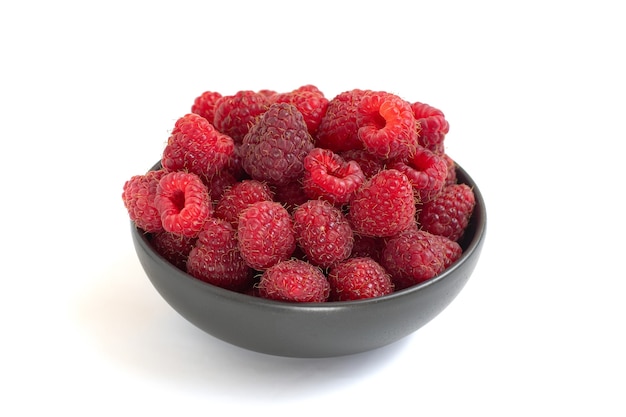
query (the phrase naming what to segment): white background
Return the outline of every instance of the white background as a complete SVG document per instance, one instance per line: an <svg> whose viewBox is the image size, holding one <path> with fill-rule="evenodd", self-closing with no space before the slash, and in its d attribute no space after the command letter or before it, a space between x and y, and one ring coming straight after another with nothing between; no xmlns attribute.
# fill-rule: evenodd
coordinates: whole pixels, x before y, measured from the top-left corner
<svg viewBox="0 0 626 417"><path fill-rule="evenodd" d="M382 1L377 2L179 1L165 2L110 1L106 2L35 1L3 2L0 8L1 261L0 320L0 415L42 415L240 415L353 415L374 412L390 415L487 416L626 415L625 305L623 144L626 139L625 16L619 1L429 2ZM329 98L351 88L388 90L410 101L423 101L443 110L452 127L446 141L448 153L470 172L483 192L488 210L488 235L480 262L465 289L446 311L416 333L387 348L349 357L301 360L262 355L228 345L189 325L160 298L138 265L120 192L125 180L148 169L159 157L175 120L189 111L193 99L207 89L230 94L242 89L287 91L305 84L316 84Z"/></svg>

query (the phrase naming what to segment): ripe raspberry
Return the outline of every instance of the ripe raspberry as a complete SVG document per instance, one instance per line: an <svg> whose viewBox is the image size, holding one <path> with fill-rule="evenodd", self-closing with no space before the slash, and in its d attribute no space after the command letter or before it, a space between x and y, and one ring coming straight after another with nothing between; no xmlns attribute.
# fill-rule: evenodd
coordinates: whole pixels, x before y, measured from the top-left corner
<svg viewBox="0 0 626 417"><path fill-rule="evenodd" d="M409 179L415 192L418 202L423 203L430 201L442 191L448 175L448 165L444 158L437 154L423 147L419 146L414 155L410 157L406 162L394 162L389 164L388 168L397 170L405 174Z"/></svg>
<svg viewBox="0 0 626 417"><path fill-rule="evenodd" d="M382 266L391 274L396 290L404 289L432 278L438 275L459 258L462 252L461 248L457 243L440 236L436 236L422 230L410 229L388 239L383 250L381 261Z"/></svg>
<svg viewBox="0 0 626 417"><path fill-rule="evenodd" d="M296 180L286 184L272 187L274 194L274 201L280 202L290 213L298 206L309 200L303 189L301 181Z"/></svg>
<svg viewBox="0 0 626 417"><path fill-rule="evenodd" d="M204 118L196 114L190 113L178 119L165 147L162 157L162 167L168 171L186 171L197 175L206 180L220 171L227 163L234 150L234 145L232 139L220 133Z"/></svg>
<svg viewBox="0 0 626 417"><path fill-rule="evenodd" d="M357 122L357 107L363 97L372 91L366 90L354 89L340 93L329 101L327 108L316 133L316 146L322 148L329 149L335 152L340 152L355 149L363 149L363 143L359 140Z"/></svg>
<svg viewBox="0 0 626 417"><path fill-rule="evenodd" d="M444 142L445 136L449 131L449 124L444 115L441 111L427 104L416 102L411 104L411 106L414 116L420 126L420 133L418 139L418 143L422 146L436 153L440 154L444 153Z"/></svg>
<svg viewBox="0 0 626 417"><path fill-rule="evenodd" d="M215 218L211 218L206 222L205 226L198 236L196 244L190 252L187 263L187 272L194 277L217 286L235 291L243 291L251 288L253 276L252 271L245 263L238 248L235 230L228 222Z"/></svg>
<svg viewBox="0 0 626 417"><path fill-rule="evenodd" d="M353 195L356 190L362 185L365 180L365 176L360 167L355 161L346 162L338 155L327 149L315 148L304 158L304 167L303 188L306 195L311 199L322 198L334 204L339 205L347 203Z"/></svg>
<svg viewBox="0 0 626 417"><path fill-rule="evenodd" d="M191 108L191 112L195 114L199 115L203 117L212 124L214 121L215 107L217 100L223 96L218 92L206 91L195 99Z"/></svg>
<svg viewBox="0 0 626 417"><path fill-rule="evenodd" d="M353 161L357 162L364 174L366 179L370 178L380 171L385 167L384 161L364 149L355 149L346 151L338 153L345 161Z"/></svg>
<svg viewBox="0 0 626 417"><path fill-rule="evenodd" d="M444 236L453 241L458 241L463 234L468 224L475 205L475 196L472 189L467 184L455 184L445 187L441 194L431 201L422 205L418 220L422 229L436 235Z"/></svg>
<svg viewBox="0 0 626 417"><path fill-rule="evenodd" d="M447 154L445 153L442 155L447 164L448 170L445 186L458 183L457 182L456 165L455 161Z"/></svg>
<svg viewBox="0 0 626 417"><path fill-rule="evenodd" d="M332 267L329 272L328 279L331 289L330 300L335 301L345 301L371 298L383 296L391 293L395 290L390 276L381 265L372 259L367 257L349 258L348 259Z"/></svg>
<svg viewBox="0 0 626 417"><path fill-rule="evenodd" d="M313 147L313 142L301 113L293 105L286 103L276 103L271 106L250 129L241 146L243 168L254 179L267 182L273 185L282 185L295 180L301 176L304 170L303 161L305 157Z"/></svg>
<svg viewBox="0 0 626 417"><path fill-rule="evenodd" d="M341 211L330 203L323 200L309 200L295 209L293 217L295 235L298 244L305 254L308 261L315 265L326 268L349 257L353 246L353 233L349 223Z"/></svg>
<svg viewBox="0 0 626 417"><path fill-rule="evenodd" d="M136 175L127 180L123 186L122 199L130 218L135 224L139 228L146 232L160 232L163 228L160 214L154 203L159 181L166 171L161 170L155 171L150 171L143 175Z"/></svg>
<svg viewBox="0 0 626 417"><path fill-rule="evenodd" d="M154 202L160 214L164 230L179 235L190 237L196 236L202 229L206 221L212 214L212 208L207 188L198 176L192 173L177 171L165 174L160 180L157 188L157 192Z"/></svg>
<svg viewBox="0 0 626 417"><path fill-rule="evenodd" d="M193 237L186 237L163 231L153 234L151 241L150 242L154 249L163 257L175 266L183 271L187 270L186 266L189 253L194 246L197 238Z"/></svg>
<svg viewBox="0 0 626 417"><path fill-rule="evenodd" d="M357 107L357 116L356 121L358 129L358 137L369 152L383 159L398 157L407 157L414 153L418 143L418 127L410 103L393 94L384 92L373 92L364 96Z"/></svg>
<svg viewBox="0 0 626 417"><path fill-rule="evenodd" d="M350 257L354 258L361 257L367 257L371 258L377 262L379 262L381 257L382 250L385 242L383 238L374 237L370 236L366 236L359 234L354 233L354 241L352 251Z"/></svg>
<svg viewBox="0 0 626 417"><path fill-rule="evenodd" d="M308 131L311 135L315 134L327 109L329 101L319 89L311 85L306 85L290 92L277 94L273 98L273 103L288 103L294 105L302 114L307 126Z"/></svg>
<svg viewBox="0 0 626 417"><path fill-rule="evenodd" d="M364 184L355 194L350 203L349 214L349 219L352 223L354 232L369 236L387 237L392 236L410 227L415 223L415 216L416 210L412 186L407 176L397 170L386 169L381 171Z"/></svg>
<svg viewBox="0 0 626 417"><path fill-rule="evenodd" d="M243 258L250 267L259 270L263 270L290 257L296 248L296 243L291 216L288 212L280 203L269 201L260 201L250 205L240 213L237 234L239 246Z"/></svg>
<svg viewBox="0 0 626 417"><path fill-rule="evenodd" d="M249 129L264 112L268 109L269 101L268 97L264 94L248 90L243 90L231 95L224 96L217 100L215 106L213 123L216 129L232 138L234 142L238 144L242 142Z"/></svg>
<svg viewBox="0 0 626 417"><path fill-rule="evenodd" d="M245 180L235 183L232 187L226 190L217 204L215 210L215 216L227 221L235 227L237 227L239 215L243 210L251 204L260 201L271 201L273 198L273 194L267 184L254 180Z"/></svg>
<svg viewBox="0 0 626 417"><path fill-rule="evenodd" d="M292 259L280 262L266 270L262 275L258 286L259 296L269 299L281 301L296 302L326 302L330 293L330 286L327 279L319 268L301 260Z"/></svg>

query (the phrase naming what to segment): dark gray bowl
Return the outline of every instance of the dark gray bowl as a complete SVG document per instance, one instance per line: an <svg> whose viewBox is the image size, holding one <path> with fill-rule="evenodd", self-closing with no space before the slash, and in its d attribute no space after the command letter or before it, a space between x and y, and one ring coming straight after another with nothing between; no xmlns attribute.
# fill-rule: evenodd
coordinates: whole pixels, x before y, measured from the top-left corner
<svg viewBox="0 0 626 417"><path fill-rule="evenodd" d="M267 354L292 357L327 357L353 354L378 348L395 342L416 331L430 321L446 308L460 292L470 277L479 258L486 232L486 212L483 198L476 184L462 168L458 166L457 173L458 180L473 187L476 198L476 206L469 226L461 243L465 251L460 259L437 277L413 287L378 298L356 301L298 304L273 301L229 291L198 280L176 268L154 251L144 233L131 224L131 231L138 258L154 287L173 309L194 325L217 338L240 347Z"/></svg>

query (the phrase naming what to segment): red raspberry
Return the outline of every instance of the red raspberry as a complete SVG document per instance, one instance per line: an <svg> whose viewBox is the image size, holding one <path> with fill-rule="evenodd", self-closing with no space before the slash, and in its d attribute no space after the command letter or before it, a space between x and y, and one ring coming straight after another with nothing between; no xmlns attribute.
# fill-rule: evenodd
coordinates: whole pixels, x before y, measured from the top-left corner
<svg viewBox="0 0 626 417"><path fill-rule="evenodd" d="M382 251L385 242L383 238L374 237L370 236L366 236L359 234L354 233L354 239L353 248L350 257L369 257L378 262L380 261Z"/></svg>
<svg viewBox="0 0 626 417"><path fill-rule="evenodd" d="M154 201L157 192L157 188L160 178L166 173L162 169L155 171L150 171L144 175L136 175L127 180L123 186L122 199L127 210L130 218L135 224L139 228L146 232L157 232L163 230L160 213L156 207Z"/></svg>
<svg viewBox="0 0 626 417"><path fill-rule="evenodd" d="M301 181L296 180L280 186L273 186L272 188L274 192L274 201L280 202L290 213L298 206L309 200L303 189Z"/></svg>
<svg viewBox="0 0 626 417"><path fill-rule="evenodd" d="M456 164L454 160L448 155L445 153L442 155L447 164L448 168L448 172L446 180L446 185L457 184Z"/></svg>
<svg viewBox="0 0 626 417"><path fill-rule="evenodd" d="M287 103L277 103L272 105L250 129L241 146L243 168L254 179L267 182L274 185L282 185L295 180L301 176L304 170L303 160L313 147L313 140L308 131L302 115L295 106Z"/></svg>
<svg viewBox="0 0 626 417"><path fill-rule="evenodd" d="M397 170L386 169L381 171L364 184L355 194L350 203L349 214L349 219L352 223L354 232L369 236L387 237L392 236L414 225L416 209L412 186L407 176Z"/></svg>
<svg viewBox="0 0 626 417"><path fill-rule="evenodd" d="M422 229L436 235L444 236L453 241L458 241L463 234L468 224L475 205L475 196L472 189L467 184L454 184L445 187L441 194L431 201L422 205L419 215L419 223Z"/></svg>
<svg viewBox="0 0 626 417"><path fill-rule="evenodd" d="M386 295L394 292L394 287L390 276L381 265L372 259L367 257L349 258L348 259L332 267L329 272L328 279L331 289L330 299L333 301L345 301L372 298Z"/></svg>
<svg viewBox="0 0 626 417"><path fill-rule="evenodd" d="M217 100L223 96L220 93L211 91L206 91L195 99L191 108L191 112L195 114L199 115L203 117L212 124L214 121L215 107Z"/></svg>
<svg viewBox="0 0 626 417"><path fill-rule="evenodd" d="M322 198L334 204L339 205L347 203L358 188L362 185L365 180L365 176L357 162L353 161L346 162L338 155L327 149L315 148L304 158L304 167L303 188L307 196L311 199Z"/></svg>
<svg viewBox="0 0 626 417"><path fill-rule="evenodd" d="M216 205L215 216L227 221L235 227L237 227L239 215L249 205L259 201L271 201L273 198L273 194L268 185L259 181L253 180L245 180L235 183L232 187L226 190Z"/></svg>
<svg viewBox="0 0 626 417"><path fill-rule="evenodd" d="M382 266L391 274L396 290L404 289L432 278L439 274L460 257L462 250L458 244L443 237L434 235L422 230L410 229L388 239L383 250L381 261Z"/></svg>
<svg viewBox="0 0 626 417"><path fill-rule="evenodd" d="M294 105L302 114L310 134L314 136L327 109L329 101L317 87L310 85L306 85L290 92L278 94L272 98L274 103L288 103Z"/></svg>
<svg viewBox="0 0 626 417"><path fill-rule="evenodd" d="M364 149L354 149L338 153L345 161L354 161L358 163L367 180L384 168L384 161L374 155L373 155Z"/></svg>
<svg viewBox="0 0 626 417"><path fill-rule="evenodd" d="M339 94L329 101L326 112L321 121L316 134L316 146L322 148L329 149L335 152L340 152L355 149L363 149L363 144L358 138L357 115L357 107L363 97L372 91L367 90L352 89Z"/></svg>
<svg viewBox="0 0 626 417"><path fill-rule="evenodd" d="M198 236L197 242L189 255L187 263L187 272L194 277L217 286L235 291L243 291L251 288L253 276L252 270L247 266L239 252L235 229L227 222L221 219L211 218L206 223L204 228Z"/></svg>
<svg viewBox="0 0 626 417"><path fill-rule="evenodd" d="M236 178L232 174L226 170L224 170L219 173L206 180L205 183L209 191L209 194L212 201L214 207L222 197L227 190L238 182Z"/></svg>
<svg viewBox="0 0 626 417"><path fill-rule="evenodd" d="M340 210L325 200L309 200L295 209L293 215L294 229L298 245L304 252L308 261L315 265L326 268L349 257L353 246L353 234L350 224Z"/></svg>
<svg viewBox="0 0 626 417"><path fill-rule="evenodd" d="M364 96L358 105L356 122L358 127L358 137L369 152L383 159L398 157L406 157L414 153L418 143L418 127L410 103L393 94L384 92L373 92Z"/></svg>
<svg viewBox="0 0 626 417"><path fill-rule="evenodd" d="M290 214L280 203L269 201L260 201L250 205L241 212L237 231L237 236L242 257L250 267L259 270L263 270L290 257L296 248L296 243L292 220Z"/></svg>
<svg viewBox="0 0 626 417"><path fill-rule="evenodd" d="M231 138L220 133L204 118L196 114L190 113L178 119L165 147L162 157L162 167L168 171L186 171L197 175L204 179L209 178L223 169L234 151L234 145Z"/></svg>
<svg viewBox="0 0 626 417"><path fill-rule="evenodd" d="M418 139L419 144L436 153L440 154L444 153L444 142L445 136L449 131L449 124L445 118L443 112L427 104L416 102L411 104L411 106L414 116L420 126L420 133Z"/></svg>
<svg viewBox="0 0 626 417"><path fill-rule="evenodd" d="M153 234L150 243L157 252L175 266L183 271L187 270L186 266L189 253L194 246L197 238L193 237L186 237L163 231Z"/></svg>
<svg viewBox="0 0 626 417"><path fill-rule="evenodd" d="M412 185L419 203L424 203L430 201L441 192L445 184L448 174L448 165L444 158L437 154L423 147L419 146L414 154L405 162L394 162L389 164L388 168L397 170L405 174L409 179Z"/></svg>
<svg viewBox="0 0 626 417"><path fill-rule="evenodd" d="M206 221L212 214L212 208L207 188L198 176L192 173L177 171L166 174L160 179L155 200L155 205L160 214L164 230L179 235L190 237L194 237L201 231Z"/></svg>
<svg viewBox="0 0 626 417"><path fill-rule="evenodd" d="M330 286L325 276L319 268L301 260L292 259L278 263L265 271L262 275L258 286L259 296L269 299L281 301L296 302L326 302L330 293Z"/></svg>
<svg viewBox="0 0 626 417"><path fill-rule="evenodd" d="M215 113L213 123L216 129L232 138L235 143L241 143L248 130L267 109L269 105L269 99L265 94L247 90L242 90L232 95L224 96L217 100L215 107Z"/></svg>

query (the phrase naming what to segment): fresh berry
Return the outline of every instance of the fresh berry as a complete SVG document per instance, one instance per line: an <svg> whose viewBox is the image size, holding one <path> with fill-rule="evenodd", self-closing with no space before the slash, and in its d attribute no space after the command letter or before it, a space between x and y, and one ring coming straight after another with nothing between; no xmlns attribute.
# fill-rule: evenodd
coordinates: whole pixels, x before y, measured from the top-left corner
<svg viewBox="0 0 626 417"><path fill-rule="evenodd" d="M215 210L215 216L227 221L237 228L240 213L251 204L260 201L270 201L274 198L268 185L259 181L253 180L244 180L234 184L232 187L226 190L217 204Z"/></svg>
<svg viewBox="0 0 626 417"><path fill-rule="evenodd" d="M422 230L410 229L388 239L383 250L381 264L390 274L396 290L404 289L432 278L441 273L461 256L461 248L458 244L443 237L434 235Z"/></svg>
<svg viewBox="0 0 626 417"><path fill-rule="evenodd" d="M365 181L365 176L357 162L353 161L346 162L342 157L328 149L314 148L309 153L304 159L304 167L303 188L306 195L311 199L321 198L337 205L341 205L347 203L356 191Z"/></svg>
<svg viewBox="0 0 626 417"><path fill-rule="evenodd" d="M203 117L196 114L190 113L177 120L162 155L162 167L168 171L185 171L196 174L203 179L207 179L221 171L226 165L234 150L234 145L231 138L220 133Z"/></svg>
<svg viewBox="0 0 626 417"><path fill-rule="evenodd" d="M214 207L221 198L225 192L233 186L238 183L237 179L227 170L222 170L222 171L208 179L209 180L204 181L209 191L209 194L212 201Z"/></svg>
<svg viewBox="0 0 626 417"><path fill-rule="evenodd" d="M431 201L422 205L418 220L422 229L434 234L442 236L454 241L458 241L463 234L470 220L475 204L475 196L472 189L466 184L459 183L445 187L441 194Z"/></svg>
<svg viewBox="0 0 626 417"><path fill-rule="evenodd" d="M418 139L419 144L436 153L440 154L444 154L444 140L446 135L449 131L449 124L442 111L427 104L419 102L413 102L411 106L414 116L420 127L420 131Z"/></svg>
<svg viewBox="0 0 626 417"><path fill-rule="evenodd" d="M167 232L163 230L153 234L150 243L159 254L179 269L186 271L186 266L189 253L194 246L197 238L193 237L187 237Z"/></svg>
<svg viewBox="0 0 626 417"><path fill-rule="evenodd" d="M242 90L232 95L224 96L217 100L215 106L213 123L216 129L232 138L235 143L241 143L248 130L267 109L269 104L269 99L265 94L248 90Z"/></svg>
<svg viewBox="0 0 626 417"><path fill-rule="evenodd" d="M317 87L310 85L306 85L290 92L277 94L273 98L273 103L288 103L294 105L302 114L310 134L315 135L322 118L325 114L328 106L329 101Z"/></svg>
<svg viewBox="0 0 626 417"><path fill-rule="evenodd" d="M406 162L396 162L388 164L388 168L395 169L405 174L409 179L412 185L419 203L424 203L430 201L442 191L448 175L448 166L446 161L439 155L423 147L419 146L414 155L410 156Z"/></svg>
<svg viewBox="0 0 626 417"><path fill-rule="evenodd" d="M240 213L237 234L239 248L243 258L250 267L259 270L264 270L281 261L288 259L295 250L296 243L292 220L288 211L279 203L271 201L260 201L250 205Z"/></svg>
<svg viewBox="0 0 626 417"><path fill-rule="evenodd" d="M304 261L292 259L280 262L268 269L262 274L258 287L259 296L263 298L281 301L296 302L323 302L327 301L330 293L330 285L325 276L319 268Z"/></svg>
<svg viewBox="0 0 626 417"><path fill-rule="evenodd" d="M380 261L381 256L385 241L384 242L384 238L372 237L354 233L354 241L352 251L350 257L369 257L378 262Z"/></svg>
<svg viewBox="0 0 626 417"><path fill-rule="evenodd" d="M410 227L415 223L416 209L412 185L406 175L396 170L386 169L381 171L364 184L355 194L350 203L349 212L349 218L355 232L369 236L385 237L392 236Z"/></svg>
<svg viewBox="0 0 626 417"><path fill-rule="evenodd" d="M295 208L308 200L308 198L304 191L301 180L295 180L288 183L277 186L272 186L272 190L274 191L274 201L280 202L291 214Z"/></svg>
<svg viewBox="0 0 626 417"><path fill-rule="evenodd" d="M361 169L366 179L370 178L385 168L384 160L382 160L364 149L355 149L341 152L338 154L346 161L355 161Z"/></svg>
<svg viewBox="0 0 626 417"><path fill-rule="evenodd" d="M251 288L253 275L251 270L244 261L239 251L235 230L227 221L215 218L211 218L206 222L205 226L198 236L196 244L190 252L187 263L187 272L194 277L217 286L235 291L243 291Z"/></svg>
<svg viewBox="0 0 626 417"><path fill-rule="evenodd" d="M348 259L332 267L329 272L328 279L331 289L330 299L333 301L343 301L365 299L383 296L393 292L394 287L390 276L380 264L368 257L357 257Z"/></svg>
<svg viewBox="0 0 626 417"><path fill-rule="evenodd" d="M456 165L455 161L447 154L445 152L442 156L446 162L447 163L448 171L446 180L445 184L446 186L448 185L455 184L458 182L456 170Z"/></svg>
<svg viewBox="0 0 626 417"><path fill-rule="evenodd" d="M324 200L309 200L295 209L293 215L294 229L298 245L304 252L308 261L315 265L326 268L349 257L351 253L353 244L353 235L352 228L342 212L330 203Z"/></svg>
<svg viewBox="0 0 626 417"><path fill-rule="evenodd" d="M301 176L304 170L303 160L313 147L313 141L302 115L295 106L287 103L277 103L271 105L268 109L250 129L246 135L241 146L242 164L245 171L254 179L267 182L274 185L282 185L295 180Z"/></svg>
<svg viewBox="0 0 626 417"><path fill-rule="evenodd" d="M145 232L160 232L163 228L160 214L154 202L157 193L157 189L160 178L166 173L162 170L150 171L143 175L136 175L127 180L123 186L122 199L129 215L131 221Z"/></svg>
<svg viewBox="0 0 626 417"><path fill-rule="evenodd" d="M322 148L330 149L334 152L340 152L355 149L363 149L363 144L358 137L357 114L357 107L364 96L371 92L367 90L354 89L340 93L329 101L326 112L321 121L316 134L316 146Z"/></svg>
<svg viewBox="0 0 626 417"><path fill-rule="evenodd" d="M206 91L195 99L191 108L191 112L195 114L199 115L203 117L212 124L214 121L215 107L217 100L223 96L218 92L210 91Z"/></svg>
<svg viewBox="0 0 626 417"><path fill-rule="evenodd" d="M179 235L190 237L196 236L202 229L206 221L212 214L212 208L207 188L196 174L180 171L166 173L160 180L154 203L160 214L164 230Z"/></svg>
<svg viewBox="0 0 626 417"><path fill-rule="evenodd" d="M357 117L358 137L369 152L383 159L409 156L414 153L418 142L418 127L410 103L393 94L384 92L373 92L364 96L357 107Z"/></svg>

